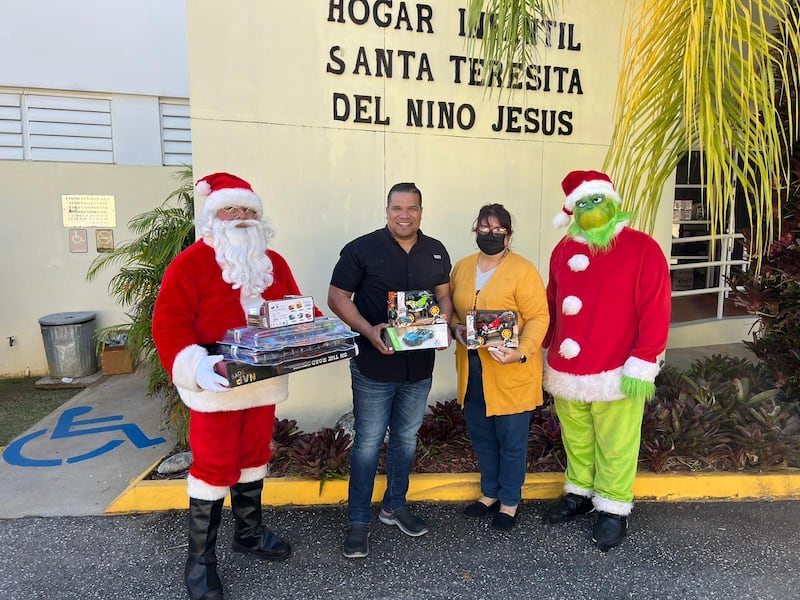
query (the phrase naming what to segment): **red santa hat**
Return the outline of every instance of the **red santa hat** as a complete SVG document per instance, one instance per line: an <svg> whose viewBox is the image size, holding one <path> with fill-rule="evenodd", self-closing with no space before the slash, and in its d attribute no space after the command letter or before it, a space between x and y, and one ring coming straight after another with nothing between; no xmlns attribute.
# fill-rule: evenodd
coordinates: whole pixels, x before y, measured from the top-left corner
<svg viewBox="0 0 800 600"><path fill-rule="evenodd" d="M566 197L562 210L553 218L553 223L556 228L566 227L569 223L576 203L580 199L591 195L600 194L612 199L619 205L621 203L621 199L608 175L594 170L585 171L576 170L567 174L562 183L562 189Z"/></svg>
<svg viewBox="0 0 800 600"><path fill-rule="evenodd" d="M223 172L218 172L206 176L198 180L195 186L195 198L204 200L203 216L214 216L219 209L230 206L250 208L256 211L260 220L263 215L263 207L261 199L256 195L248 182L235 175Z"/></svg>

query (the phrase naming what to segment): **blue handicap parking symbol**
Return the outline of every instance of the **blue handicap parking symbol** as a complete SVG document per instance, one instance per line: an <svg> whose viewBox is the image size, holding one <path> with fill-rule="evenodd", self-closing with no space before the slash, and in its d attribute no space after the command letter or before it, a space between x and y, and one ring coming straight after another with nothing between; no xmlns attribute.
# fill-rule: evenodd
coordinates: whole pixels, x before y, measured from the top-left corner
<svg viewBox="0 0 800 600"><path fill-rule="evenodd" d="M95 427L90 426L121 421L124 417L119 415L78 420L77 418L92 411L92 407L80 406L65 410L59 418L50 436L51 440L109 432L118 431L137 448L144 448L166 443L166 438L148 438L135 423L124 423ZM35 459L24 456L23 449L29 442L46 434L48 429L41 429L13 441L3 452L3 457L9 464L26 467L45 467L60 466L64 461L60 459ZM89 451L66 459L66 463L76 463L96 457L111 451L125 443L126 439L113 439Z"/></svg>

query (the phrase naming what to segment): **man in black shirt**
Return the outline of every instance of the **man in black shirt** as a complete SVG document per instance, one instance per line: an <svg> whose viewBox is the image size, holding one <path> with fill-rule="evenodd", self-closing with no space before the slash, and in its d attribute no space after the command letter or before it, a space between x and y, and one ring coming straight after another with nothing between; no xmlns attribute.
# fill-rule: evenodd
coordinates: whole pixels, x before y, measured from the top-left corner
<svg viewBox="0 0 800 600"><path fill-rule="evenodd" d="M386 210L387 226L355 239L344 247L332 274L327 303L335 314L361 335L357 339L359 354L350 364L354 404L355 438L352 451L348 502L349 524L344 543L344 555L351 558L367 557L371 501L379 456L388 427L390 432L386 464L387 487L379 517L384 524L395 525L408 536L422 536L428 531L425 521L411 513L406 505L409 476L416 449L416 437L426 409L435 357L435 350L418 350L395 353L384 344L381 334L386 327L388 291L431 289L442 312L449 317L453 313L449 285L451 262L445 247L437 240L424 235L419 229L422 211L422 194L413 183L398 183L389 190Z"/></svg>

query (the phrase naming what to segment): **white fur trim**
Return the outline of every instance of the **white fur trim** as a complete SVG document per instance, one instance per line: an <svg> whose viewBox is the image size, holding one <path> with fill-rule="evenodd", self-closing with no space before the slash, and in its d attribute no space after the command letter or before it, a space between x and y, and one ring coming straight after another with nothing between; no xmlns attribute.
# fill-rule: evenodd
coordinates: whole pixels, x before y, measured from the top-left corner
<svg viewBox="0 0 800 600"><path fill-rule="evenodd" d="M660 370L658 363L653 363L645 361L635 357L629 357L625 362L623 366L623 375L643 381L654 382L655 378L658 374Z"/></svg>
<svg viewBox="0 0 800 600"><path fill-rule="evenodd" d="M570 224L570 216L562 210L557 214L554 217L552 221L554 228L559 229L566 227Z"/></svg>
<svg viewBox="0 0 800 600"><path fill-rule="evenodd" d="M211 191L211 186L207 181L203 180L198 182L195 186L195 195L197 199L203 199L207 197Z"/></svg>
<svg viewBox="0 0 800 600"><path fill-rule="evenodd" d="M559 348L559 353L562 357L566 359L570 359L576 357L580 353L581 349L580 345L574 340L570 338L565 338L562 342Z"/></svg>
<svg viewBox="0 0 800 600"><path fill-rule="evenodd" d="M570 316L578 314L581 310L583 306L581 299L576 296L566 296L562 302L562 313L565 315Z"/></svg>
<svg viewBox="0 0 800 600"><path fill-rule="evenodd" d="M621 204L621 198L610 182L602 180L585 181L572 190L565 200L564 205L568 210L573 211L576 202L582 198L592 195L601 194L614 200L617 204Z"/></svg>
<svg viewBox="0 0 800 600"><path fill-rule="evenodd" d="M172 377L173 382L179 389L182 388L195 392L202 390L196 383L196 373L199 362L209 354L204 347L197 345L191 345L186 347L177 354L173 362Z"/></svg>
<svg viewBox="0 0 800 600"><path fill-rule="evenodd" d="M611 500L597 494L592 498L596 511L604 512L615 515L627 517L631 514L633 506L633 502L623 502Z"/></svg>
<svg viewBox="0 0 800 600"><path fill-rule="evenodd" d="M258 467L247 468L241 469L240 477L238 483L249 483L261 480L266 477L268 470L267 465L265 464Z"/></svg>
<svg viewBox="0 0 800 600"><path fill-rule="evenodd" d="M565 493L569 493L573 494L587 498L592 498L594 491L580 487L565 480L564 489Z"/></svg>
<svg viewBox="0 0 800 600"><path fill-rule="evenodd" d="M625 397L621 391L621 384L622 368L589 375L575 375L558 371L545 364L543 376L543 388L554 396L569 400L586 402L619 400Z"/></svg>
<svg viewBox="0 0 800 600"><path fill-rule="evenodd" d="M257 211L259 220L263 215L263 207L262 202L258 195L248 189L242 188L222 188L209 194L206 198L203 208L203 213L215 215L219 209L229 206L238 206L246 208L251 208Z"/></svg>
<svg viewBox="0 0 800 600"><path fill-rule="evenodd" d="M225 498L229 492L229 487L225 486L213 486L189 474L187 477L187 493L189 497L201 500L214 501Z"/></svg>
<svg viewBox="0 0 800 600"><path fill-rule="evenodd" d="M567 262L567 263L571 271L576 272L581 272L587 269L590 263L590 260L588 256L583 254L574 254Z"/></svg>
<svg viewBox="0 0 800 600"><path fill-rule="evenodd" d="M190 408L199 412L215 412L239 410L261 406L277 404L288 399L288 374L277 377L263 380L252 383L231 388L228 392L218 393L202 390L189 389L178 387L179 394L183 402Z"/></svg>

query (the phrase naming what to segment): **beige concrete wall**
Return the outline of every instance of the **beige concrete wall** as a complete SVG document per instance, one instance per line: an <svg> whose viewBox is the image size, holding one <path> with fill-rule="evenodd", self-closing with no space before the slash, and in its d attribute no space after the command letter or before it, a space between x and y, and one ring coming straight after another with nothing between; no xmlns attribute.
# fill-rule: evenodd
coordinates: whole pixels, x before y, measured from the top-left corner
<svg viewBox="0 0 800 600"><path fill-rule="evenodd" d="M467 69L462 65L459 85L452 56L467 56L458 13L467 3L447 0L426 3L432 10L419 32L416 2L378 2L377 20L391 19L391 27L380 27L373 16L362 26L352 21L347 8L352 4L356 20L376 2L302 0L280 3L249 0L230 8L212 0L198 0L187 5L194 162L196 176L225 169L248 179L262 196L277 231L274 247L288 258L302 289L324 307L330 274L342 246L352 238L384 225L385 192L396 181L415 181L424 193L423 231L444 241L454 261L475 250L470 228L480 205L491 201L504 203L516 218L513 248L535 262L545 278L550 251L562 234L549 225L564 200L559 182L570 169L600 169L610 136L624 1L567 3L564 45L580 46L580 51L544 47L535 62L566 69L568 83L579 77L582 94L498 89L489 95L483 86L469 86ZM350 408L349 376L345 365L334 365L291 376L291 400L279 407L279 415L296 418L304 429L328 424ZM571 127L570 135L493 131L500 105L520 107L519 125L524 128L524 109L555 110ZM469 104L476 114L472 128L448 127L408 126L407 99L453 103L455 110ZM452 349L439 353L431 400L449 400L456 394ZM393 50L393 77L377 77L376 48ZM335 94L347 95L352 106L349 120L336 120L334 110ZM369 97L363 103L362 123L355 123L355 94ZM403 76L402 51L412 51L407 78ZM557 27L552 39L557 47L561 30Z"/></svg>
<svg viewBox="0 0 800 600"><path fill-rule="evenodd" d="M126 226L131 217L158 206L175 187L174 168L103 165L68 163L40 163L28 161L0 161L0 208L4 217L0 222L3 258L0 262L0 337L0 376L45 375L48 369L38 318L54 313L84 311L96 312L98 327L123 322L124 312L107 293L108 282L116 271L107 271L90 283L84 279L91 262L97 255L93 228L88 228L88 253L71 253L69 245L69 229L63 226L61 195L66 194L114 195L116 226L112 228L116 244L133 238ZM11 335L16 339L12 347L7 340Z"/></svg>

